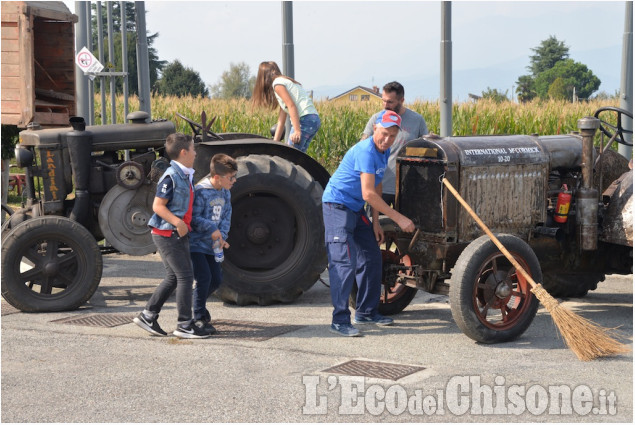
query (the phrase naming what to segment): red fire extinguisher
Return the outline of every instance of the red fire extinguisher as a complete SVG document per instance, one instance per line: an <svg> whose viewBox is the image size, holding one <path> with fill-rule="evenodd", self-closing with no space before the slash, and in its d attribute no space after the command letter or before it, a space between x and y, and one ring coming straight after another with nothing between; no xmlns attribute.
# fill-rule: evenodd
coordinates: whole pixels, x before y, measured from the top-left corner
<svg viewBox="0 0 635 425"><path fill-rule="evenodd" d="M556 207L554 215L554 221L561 223L566 223L571 202L572 195L565 183L562 187L562 191L558 195Z"/></svg>

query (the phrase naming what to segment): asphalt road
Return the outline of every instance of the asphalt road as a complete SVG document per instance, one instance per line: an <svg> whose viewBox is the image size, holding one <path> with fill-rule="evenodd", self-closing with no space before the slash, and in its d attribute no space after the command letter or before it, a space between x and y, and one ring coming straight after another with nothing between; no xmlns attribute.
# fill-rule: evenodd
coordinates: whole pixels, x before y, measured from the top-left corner
<svg viewBox="0 0 635 425"><path fill-rule="evenodd" d="M87 306L73 312L27 314L15 311L2 299L1 348L1 422L572 422L633 422L633 353L587 362L580 362L559 337L548 313L542 307L527 332L516 341L497 345L479 345L462 334L453 322L447 297L420 293L388 329L362 325L363 338L344 338L328 333L331 310L328 288L319 282L291 305L236 307L211 298L212 319L221 332L210 339L193 341L152 337L127 320L139 312L161 277L162 267L156 254L143 257L107 255L102 284ZM626 344L632 348L633 324L633 276L611 276L584 299L563 300L564 306L608 328L618 327ZM168 332L175 327L176 309L172 298L161 313L160 322ZM94 315L111 325L120 318L124 324L108 327L77 325L68 320L88 321ZM382 377L357 377L353 375L377 373ZM326 370L341 366L340 373Z"/></svg>

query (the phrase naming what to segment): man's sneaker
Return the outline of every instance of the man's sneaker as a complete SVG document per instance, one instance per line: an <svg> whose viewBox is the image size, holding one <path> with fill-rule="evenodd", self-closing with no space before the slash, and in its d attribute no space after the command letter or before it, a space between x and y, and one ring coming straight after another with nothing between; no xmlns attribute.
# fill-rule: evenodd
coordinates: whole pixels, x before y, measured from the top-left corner
<svg viewBox="0 0 635 425"><path fill-rule="evenodd" d="M195 320L195 325L202 329L210 335L214 335L217 331L214 326L210 322L202 320L197 320L196 322Z"/></svg>
<svg viewBox="0 0 635 425"><path fill-rule="evenodd" d="M330 332L341 335L341 336L354 337L360 336L360 331L356 328L349 324L331 324L330 328Z"/></svg>
<svg viewBox="0 0 635 425"><path fill-rule="evenodd" d="M154 335L161 336L167 336L167 334L159 325L157 320L158 318L158 314L154 319L148 320L141 312L138 316L133 319L133 322L143 329L150 333Z"/></svg>
<svg viewBox="0 0 635 425"><path fill-rule="evenodd" d="M176 329L173 333L176 337L187 339L201 339L210 337L210 334L205 331L192 322L191 324L186 326L182 325L178 325Z"/></svg>
<svg viewBox="0 0 635 425"><path fill-rule="evenodd" d="M369 317L359 316L355 315L353 322L355 324L375 324L379 326L389 326L393 324L393 319L389 317L386 317L378 313L374 315Z"/></svg>

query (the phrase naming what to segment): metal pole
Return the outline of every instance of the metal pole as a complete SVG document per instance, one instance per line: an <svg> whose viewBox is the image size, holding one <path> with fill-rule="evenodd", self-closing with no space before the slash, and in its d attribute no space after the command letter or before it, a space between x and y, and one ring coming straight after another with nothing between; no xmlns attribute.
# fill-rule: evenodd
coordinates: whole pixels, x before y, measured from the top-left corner
<svg viewBox="0 0 635 425"><path fill-rule="evenodd" d="M114 49L114 32L113 19L112 12L113 14L112 2L108 0L107 5L107 14L108 36L109 62L114 66L115 62ZM110 87L111 109L111 123L115 124L117 119L116 114L116 94L115 77L110 76Z"/></svg>
<svg viewBox="0 0 635 425"><path fill-rule="evenodd" d="M633 2L628 0L625 4L625 20L623 42L622 61L620 107L633 113ZM627 146L620 144L618 146L618 152L629 160L632 156L632 146ZM633 130L633 120L624 116L622 123L625 129ZM624 134L624 139L632 144L633 138L632 134Z"/></svg>
<svg viewBox="0 0 635 425"><path fill-rule="evenodd" d="M94 78L89 78L88 91L88 115L86 118L86 123L89 125L94 125L94 89L95 85ZM86 14L86 27L87 47L91 52L93 51L92 38L92 32L91 7L90 2L85 10Z"/></svg>
<svg viewBox="0 0 635 425"><path fill-rule="evenodd" d="M97 11L98 33L98 45L99 61L103 64L105 63L104 58L103 33L103 17L101 1L97 1L96 5ZM107 123L105 121L106 117L106 94L105 89L106 83L106 79L103 75L100 78L100 86L101 108L101 124L103 125Z"/></svg>
<svg viewBox="0 0 635 425"><path fill-rule="evenodd" d="M135 1L136 16L137 44L137 52L138 84L140 110L147 112L151 117L151 110L149 62L147 38L146 32L145 11L144 1Z"/></svg>
<svg viewBox="0 0 635 425"><path fill-rule="evenodd" d="M283 34L283 74L295 79L294 64L293 26L293 5L291 1L282 1L282 8ZM291 130L291 125L290 118L288 115L285 126L285 134L288 141Z"/></svg>
<svg viewBox="0 0 635 425"><path fill-rule="evenodd" d="M295 79L294 64L294 56L293 33L293 5L291 1L282 1L282 8L283 30L283 74Z"/></svg>
<svg viewBox="0 0 635 425"><path fill-rule="evenodd" d="M124 112L124 123L126 122L129 109L128 98L129 93L128 80L128 63L127 40L127 33L126 10L126 4L125 0L120 2L121 16L121 28L122 50L122 70L125 74L123 78L123 90Z"/></svg>
<svg viewBox="0 0 635 425"><path fill-rule="evenodd" d="M452 52L451 29L451 1L443 1L441 5L441 43L440 100L440 136L445 137L452 135Z"/></svg>
<svg viewBox="0 0 635 425"><path fill-rule="evenodd" d="M89 112L88 107L88 77L84 75L84 74L79 67L75 67L75 71L76 101L76 115L82 117L88 117ZM85 1L75 1L75 12L78 17L78 22L76 28L76 33L75 44L76 54L84 47L87 45L86 34L86 7L89 7L89 2Z"/></svg>

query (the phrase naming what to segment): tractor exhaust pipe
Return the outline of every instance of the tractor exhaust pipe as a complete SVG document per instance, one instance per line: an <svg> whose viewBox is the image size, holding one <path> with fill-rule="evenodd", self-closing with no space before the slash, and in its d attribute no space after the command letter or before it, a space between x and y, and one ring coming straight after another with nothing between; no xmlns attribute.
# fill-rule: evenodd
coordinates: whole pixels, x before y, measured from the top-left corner
<svg viewBox="0 0 635 425"><path fill-rule="evenodd" d="M87 227L88 216L90 209L90 199L89 186L91 166L92 134L85 130L86 124L84 118L80 117L70 117L70 123L73 130L65 134L69 151L71 166L74 180L75 198L73 209L70 215L71 219Z"/></svg>
<svg viewBox="0 0 635 425"><path fill-rule="evenodd" d="M580 249L588 251L593 250L597 250L598 242L598 224L597 220L598 216L599 196L598 190L592 187L593 175L593 139L596 131L599 127L600 122L599 119L592 117L585 117L578 120L578 124L582 137L582 186L576 193L578 235Z"/></svg>
<svg viewBox="0 0 635 425"><path fill-rule="evenodd" d="M562 229L558 227L553 227L539 226L534 229L534 235L550 237L555 239L558 241L562 241L564 238L564 233Z"/></svg>

